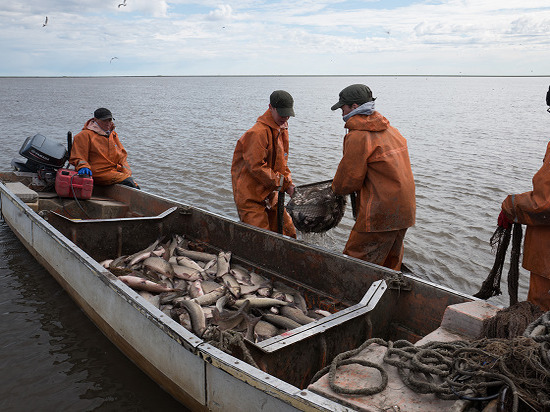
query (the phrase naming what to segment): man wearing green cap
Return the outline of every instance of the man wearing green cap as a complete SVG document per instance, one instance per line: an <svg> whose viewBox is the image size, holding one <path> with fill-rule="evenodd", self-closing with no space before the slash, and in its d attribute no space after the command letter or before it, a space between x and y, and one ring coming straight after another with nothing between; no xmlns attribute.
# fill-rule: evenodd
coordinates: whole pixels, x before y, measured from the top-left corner
<svg viewBox="0 0 550 412"><path fill-rule="evenodd" d="M287 163L289 147L288 119L295 114L293 108L293 98L289 93L283 90L276 90L270 96L270 101L267 111L258 118L254 126L242 135L238 141L234 153L231 170L233 193L240 220L246 223L268 230L277 231L277 208L279 191L283 191L292 196L294 192L294 186ZM283 234L296 238L296 230L290 216L285 210L283 214Z"/></svg>
<svg viewBox="0 0 550 412"><path fill-rule="evenodd" d="M342 253L396 270L400 270L404 252L403 241L407 228L414 225L416 208L415 197L415 186L406 141L396 128L392 127L387 119L374 109L375 100L369 87L362 84L354 84L343 89L339 95L339 101L332 106L332 110L341 109L345 127L348 131L344 138L343 147L343 154L332 183L332 189L337 194L355 197L355 213L356 221L345 247Z"/></svg>

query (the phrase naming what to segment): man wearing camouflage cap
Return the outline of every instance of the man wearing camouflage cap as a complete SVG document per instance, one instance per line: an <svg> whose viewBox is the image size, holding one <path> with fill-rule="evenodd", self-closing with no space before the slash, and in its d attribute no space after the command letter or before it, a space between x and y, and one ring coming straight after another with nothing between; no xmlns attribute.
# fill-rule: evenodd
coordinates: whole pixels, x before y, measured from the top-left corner
<svg viewBox="0 0 550 412"><path fill-rule="evenodd" d="M267 111L258 118L254 126L242 135L236 144L231 169L233 193L240 220L244 222L258 227L276 232L278 228L277 211L279 191L283 191L292 196L294 192L294 186L287 163L289 148L288 119L294 115L292 95L283 90L276 90L270 96L270 101ZM296 238L296 230L290 216L285 210L283 214L283 221L282 234Z"/></svg>
<svg viewBox="0 0 550 412"><path fill-rule="evenodd" d="M392 127L387 119L374 109L375 100L369 87L362 84L354 84L343 89L339 95L339 101L332 106L332 110L341 109L345 127L348 131L344 138L343 147L343 154L332 183L332 189L336 194L345 195L350 194L355 200L355 213L356 221L345 247L342 253L396 270L400 270L404 252L403 243L405 234L408 228L414 225L416 208L415 197L415 187L406 140L396 128Z"/></svg>

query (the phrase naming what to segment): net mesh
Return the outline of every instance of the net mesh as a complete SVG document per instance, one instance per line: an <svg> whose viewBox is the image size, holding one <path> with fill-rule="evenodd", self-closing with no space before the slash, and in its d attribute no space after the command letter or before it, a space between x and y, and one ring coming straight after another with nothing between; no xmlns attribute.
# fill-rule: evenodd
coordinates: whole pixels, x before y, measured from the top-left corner
<svg viewBox="0 0 550 412"><path fill-rule="evenodd" d="M333 228L338 225L344 215L346 204L346 198L340 195L336 195L331 188L332 180L321 182L296 187L294 195L288 203L286 208L292 219L297 230L306 233L323 233Z"/></svg>

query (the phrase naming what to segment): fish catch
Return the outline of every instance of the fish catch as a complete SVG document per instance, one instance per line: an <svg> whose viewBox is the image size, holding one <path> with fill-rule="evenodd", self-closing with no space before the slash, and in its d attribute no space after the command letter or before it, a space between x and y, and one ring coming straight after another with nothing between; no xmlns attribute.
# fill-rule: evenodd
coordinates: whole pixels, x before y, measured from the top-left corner
<svg viewBox="0 0 550 412"><path fill-rule="evenodd" d="M194 244L180 235L174 235L169 241L163 242L159 239L146 248L131 255L121 256L103 261L103 265L128 286L138 291L141 296L191 332L203 338L217 328L221 331L231 330L240 333L245 338L256 343L309 323L330 314L319 307L308 307L304 297L297 289L278 280L274 281L238 263L232 261L232 254L229 250L210 254L202 249L194 250ZM315 314L319 310L323 315Z"/></svg>

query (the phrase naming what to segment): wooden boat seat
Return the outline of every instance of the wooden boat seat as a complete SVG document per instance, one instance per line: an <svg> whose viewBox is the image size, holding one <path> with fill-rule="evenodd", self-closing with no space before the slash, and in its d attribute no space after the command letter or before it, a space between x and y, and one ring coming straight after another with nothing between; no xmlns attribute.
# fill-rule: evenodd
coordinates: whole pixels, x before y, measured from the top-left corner
<svg viewBox="0 0 550 412"><path fill-rule="evenodd" d="M25 203L35 211L38 211L39 201L39 196L37 192L29 188L21 182L10 182L6 183L6 187L11 191Z"/></svg>

